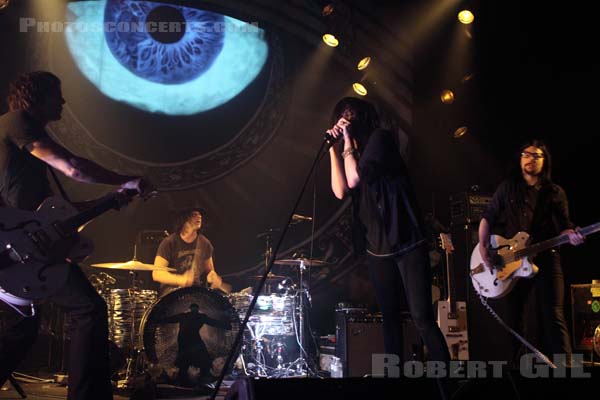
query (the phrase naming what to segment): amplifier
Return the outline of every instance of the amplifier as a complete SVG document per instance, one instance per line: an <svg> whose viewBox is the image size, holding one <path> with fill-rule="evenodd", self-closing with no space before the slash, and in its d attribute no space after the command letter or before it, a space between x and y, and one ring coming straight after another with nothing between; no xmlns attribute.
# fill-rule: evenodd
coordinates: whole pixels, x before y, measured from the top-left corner
<svg viewBox="0 0 600 400"><path fill-rule="evenodd" d="M361 313L351 313L344 311L336 311L336 356L340 358L343 370L343 377L361 377L372 374L372 354L381 354L385 353L383 338L383 325L381 316Z"/></svg>
<svg viewBox="0 0 600 400"><path fill-rule="evenodd" d="M383 320L380 314L355 314L342 311L336 311L336 356L341 359L343 370L343 377L362 377L372 374L372 354L385 354L383 334ZM408 312L403 312L403 326L402 330L403 340L402 356L404 361L416 360L423 361L423 345L417 329Z"/></svg>
<svg viewBox="0 0 600 400"><path fill-rule="evenodd" d="M592 350L594 346L594 335L596 328L600 326L600 281L595 281L591 284L571 284L571 291L572 320L573 326L573 346L574 350Z"/></svg>
<svg viewBox="0 0 600 400"><path fill-rule="evenodd" d="M462 192L450 196L450 222L454 225L474 224L479 222L485 210L492 199L492 195L472 192Z"/></svg>

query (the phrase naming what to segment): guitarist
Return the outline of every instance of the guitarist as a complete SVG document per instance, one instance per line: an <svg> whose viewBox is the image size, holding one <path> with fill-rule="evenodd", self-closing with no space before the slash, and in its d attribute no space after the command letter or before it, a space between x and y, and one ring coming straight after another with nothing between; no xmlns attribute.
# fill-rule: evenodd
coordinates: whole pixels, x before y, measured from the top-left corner
<svg viewBox="0 0 600 400"><path fill-rule="evenodd" d="M541 140L531 140L520 146L511 176L499 185L480 222L479 229L479 251L488 269L493 259L493 252L489 250L490 234L496 234L510 238L520 231L529 232L533 244L561 234L568 234L570 243L577 246L584 242L584 238L570 220L567 198L563 189L551 181L551 156L546 145ZM534 321L538 328L541 351L547 355L564 354L570 359L571 349L569 335L564 315L564 282L559 253L555 250L549 250L539 254L534 261L541 271L532 279L520 280L513 291L503 301L508 301L509 308L522 317L517 330L523 332L525 321ZM526 300L530 294L534 294L536 301L535 315L526 315Z"/></svg>
<svg viewBox="0 0 600 400"><path fill-rule="evenodd" d="M142 177L120 175L110 171L90 161L74 155L51 139L45 129L49 122L59 120L64 102L59 78L49 72L38 71L21 75L10 85L7 99L10 111L0 117L0 191L2 199L6 206L27 210L35 210L45 198L52 194L47 176L49 166L80 182L114 185L144 193L151 188ZM78 267L72 267L66 285L49 299L69 313L73 333L70 346L68 399L112 399L108 346L107 309L104 301L98 294ZM0 334L0 387L24 358L36 339L39 324L38 316L18 319Z"/></svg>

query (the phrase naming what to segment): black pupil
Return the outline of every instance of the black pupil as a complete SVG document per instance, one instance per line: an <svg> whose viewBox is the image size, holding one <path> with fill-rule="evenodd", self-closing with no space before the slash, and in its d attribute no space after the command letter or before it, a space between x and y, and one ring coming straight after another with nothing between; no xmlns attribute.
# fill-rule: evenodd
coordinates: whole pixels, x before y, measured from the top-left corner
<svg viewBox="0 0 600 400"><path fill-rule="evenodd" d="M159 6L151 11L146 18L146 29L152 38L159 42L168 44L178 42L183 36L185 32L185 20L182 14L175 8L167 6Z"/></svg>

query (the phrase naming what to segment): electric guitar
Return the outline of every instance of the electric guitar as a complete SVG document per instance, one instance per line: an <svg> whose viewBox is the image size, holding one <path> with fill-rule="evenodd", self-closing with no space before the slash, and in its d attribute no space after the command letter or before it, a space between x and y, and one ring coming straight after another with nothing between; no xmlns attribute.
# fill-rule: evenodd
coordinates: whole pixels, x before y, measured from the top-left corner
<svg viewBox="0 0 600 400"><path fill-rule="evenodd" d="M489 298L499 298L508 294L520 278L531 278L537 274L539 268L531 262L530 257L541 252L569 242L568 234L559 235L551 239L527 246L530 239L529 233L519 232L511 240L498 235L490 235L490 251L492 252L493 264L489 269L484 263L479 250L479 243L473 250L470 261L470 275L473 286L477 293ZM600 222L578 230L582 235L587 236L600 230Z"/></svg>
<svg viewBox="0 0 600 400"><path fill-rule="evenodd" d="M130 201L137 191L133 190L125 190L108 194L95 202L93 206L84 211L80 212L70 203L60 197L51 197L45 200L35 212L11 208L0 208L0 299L10 304L23 306L32 304L55 293L65 284L69 272L70 264L79 262L86 258L93 250L93 242L77 234L79 229L94 218L111 209L119 209Z"/></svg>
<svg viewBox="0 0 600 400"><path fill-rule="evenodd" d="M469 353L467 323L467 314L466 303L463 301L455 301L455 288L453 284L453 267L451 261L452 253L454 249L451 239L451 235L440 232L440 240L442 249L445 250L446 258L447 292L447 299L438 301L438 324L445 338L450 354L452 360L469 360Z"/></svg>

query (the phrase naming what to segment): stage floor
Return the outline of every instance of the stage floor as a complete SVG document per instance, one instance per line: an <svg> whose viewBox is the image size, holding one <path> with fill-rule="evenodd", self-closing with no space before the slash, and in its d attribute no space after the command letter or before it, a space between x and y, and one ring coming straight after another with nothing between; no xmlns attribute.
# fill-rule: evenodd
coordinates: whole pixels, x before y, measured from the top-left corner
<svg viewBox="0 0 600 400"><path fill-rule="evenodd" d="M66 386L54 383L46 382L35 383L18 380L19 385L27 396L27 400L45 400L66 399L67 395L67 390ZM204 400L210 398L210 392L204 395L196 394L190 390L178 389L171 387L164 386L164 387L159 386L157 389L157 394L155 398L147 395L140 395L139 399L154 399L158 400L165 399L192 400ZM22 398L12 385L7 382L0 391L0 399L5 400L5 399L16 400ZM229 381L224 381L217 397L218 400L223 400L229 388L233 382ZM114 391L114 400L129 400L132 394L120 391Z"/></svg>

